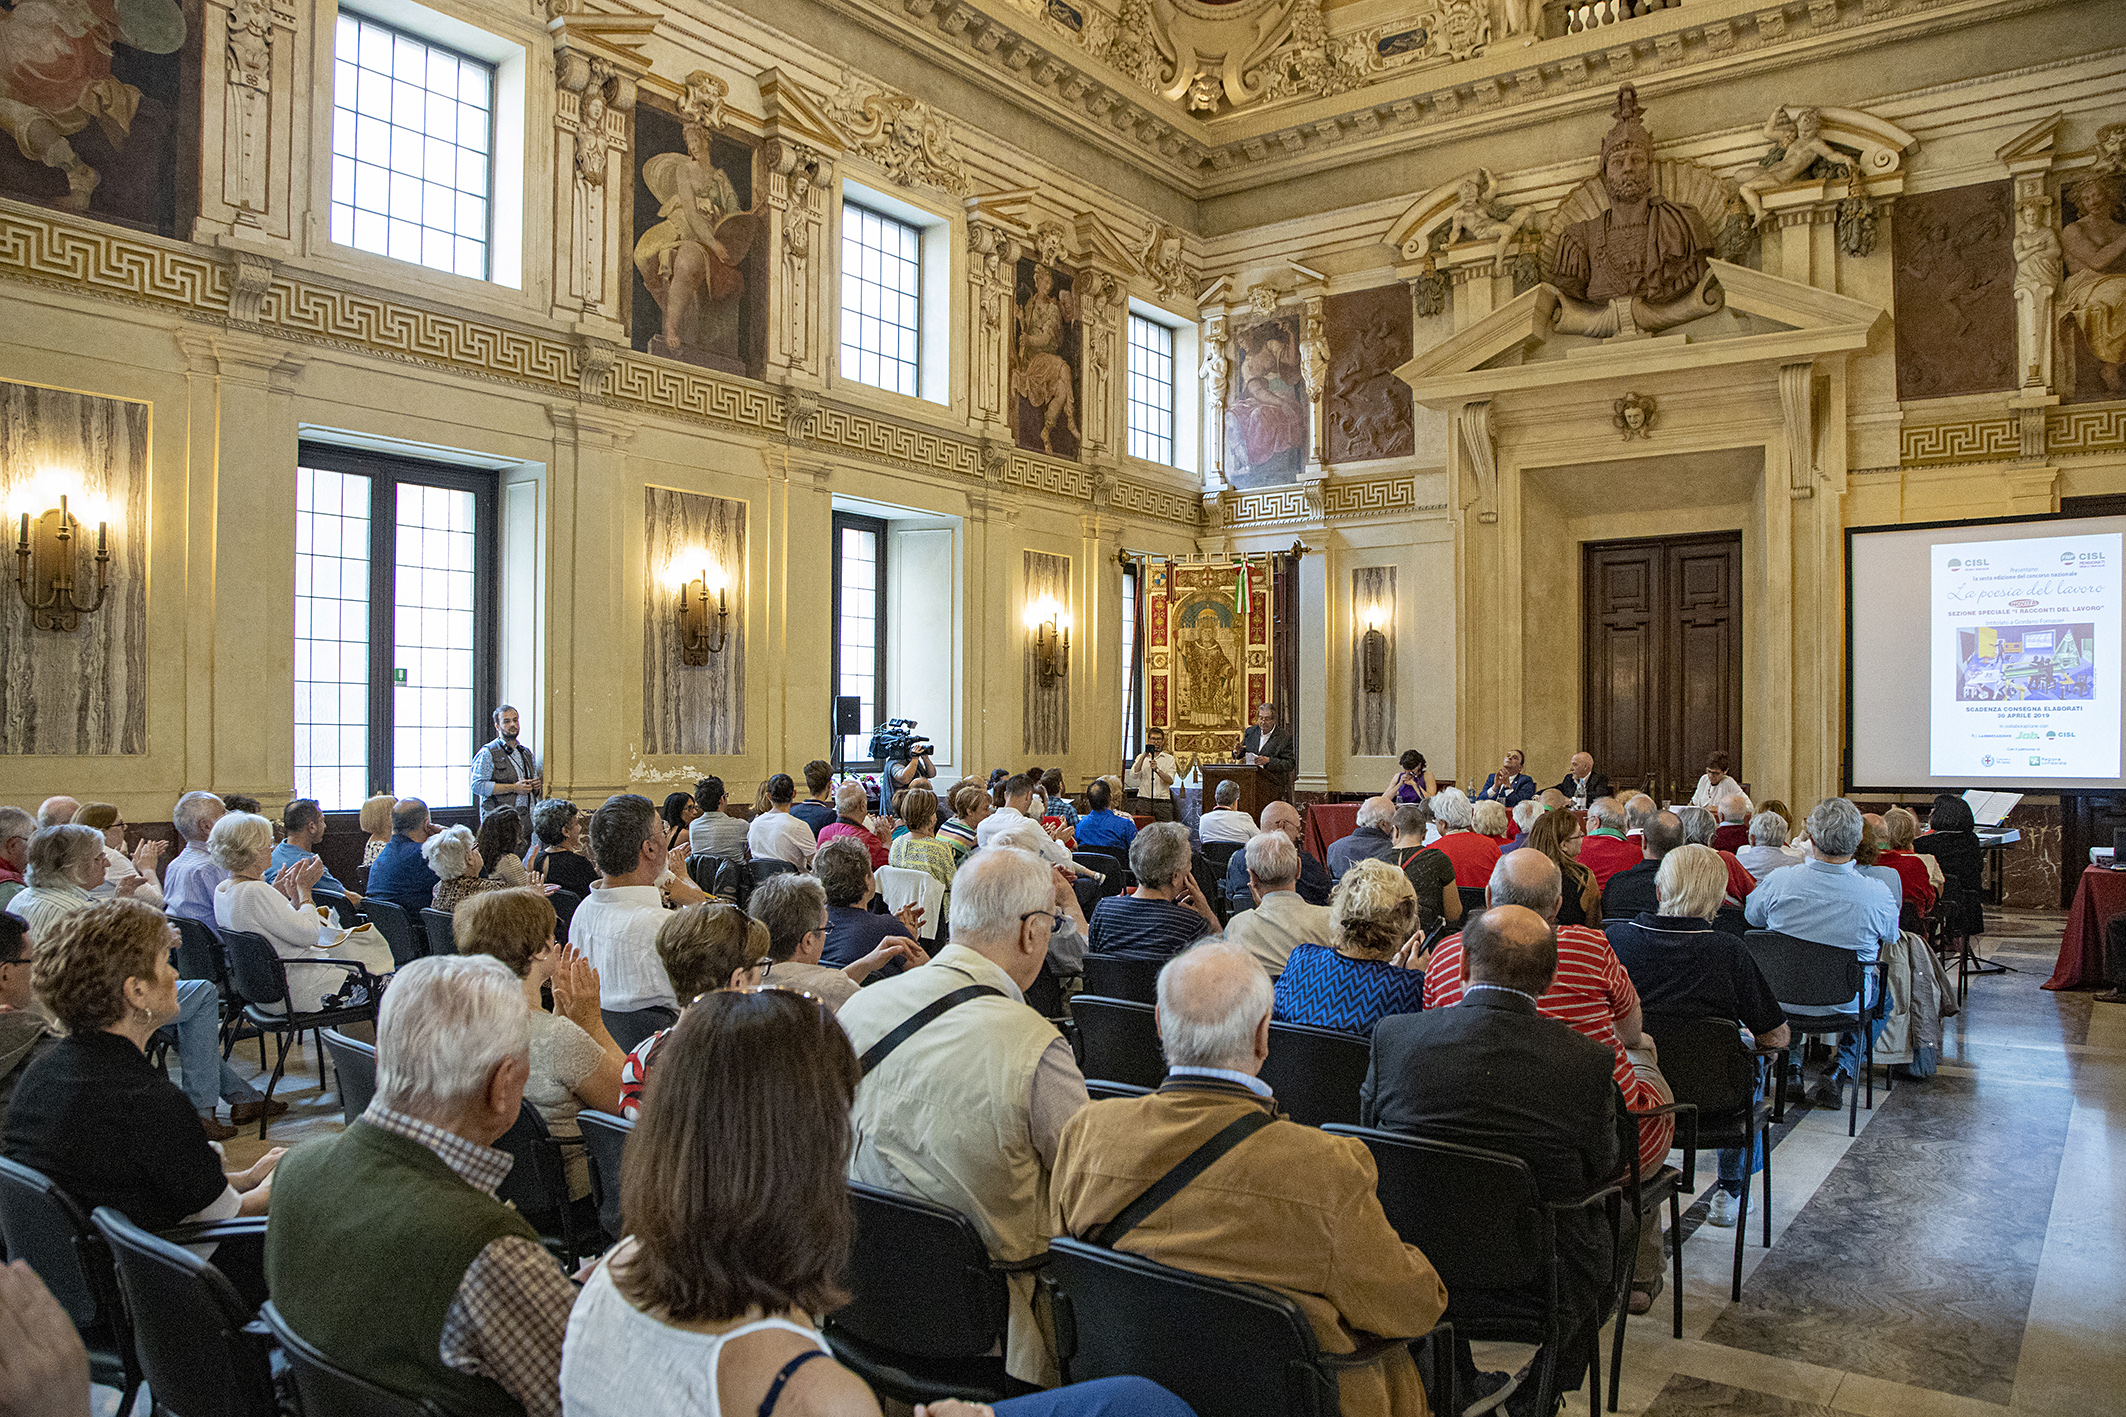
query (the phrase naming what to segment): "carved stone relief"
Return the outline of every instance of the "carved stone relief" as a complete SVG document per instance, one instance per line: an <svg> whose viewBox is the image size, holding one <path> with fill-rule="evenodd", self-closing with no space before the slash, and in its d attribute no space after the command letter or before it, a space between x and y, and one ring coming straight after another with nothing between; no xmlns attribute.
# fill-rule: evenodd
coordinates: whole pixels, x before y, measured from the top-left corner
<svg viewBox="0 0 2126 1417"><path fill-rule="evenodd" d="M804 143L778 138L763 145L763 162L768 188L767 205L776 235L772 247L779 261L779 280L774 284L768 362L781 368L817 376L822 372L821 330L818 257L823 236L831 168L825 154Z"/></svg>
<svg viewBox="0 0 2126 1417"><path fill-rule="evenodd" d="M1135 252L1139 269L1163 299L1176 299L1185 291L1187 282L1187 274L1182 251L1183 237L1179 230L1162 222L1154 221L1149 226L1145 238Z"/></svg>
<svg viewBox="0 0 2126 1417"><path fill-rule="evenodd" d="M961 198L969 194L970 181L956 147L950 121L919 101L863 81L852 72L845 73L841 88L825 106L825 111L842 127L856 150L880 166L894 183L928 186Z"/></svg>
<svg viewBox="0 0 2126 1417"><path fill-rule="evenodd" d="M2018 383L2013 285L2015 272L2009 182L2005 180L1900 197L1892 233L1898 398L1910 400L2015 388Z"/></svg>
<svg viewBox="0 0 2126 1417"><path fill-rule="evenodd" d="M1412 303L1406 287L1396 284L1326 298L1324 308L1329 355L1325 404L1327 461L1335 465L1414 454L1412 399L1408 385L1394 377L1394 370L1410 358L1413 348Z"/></svg>

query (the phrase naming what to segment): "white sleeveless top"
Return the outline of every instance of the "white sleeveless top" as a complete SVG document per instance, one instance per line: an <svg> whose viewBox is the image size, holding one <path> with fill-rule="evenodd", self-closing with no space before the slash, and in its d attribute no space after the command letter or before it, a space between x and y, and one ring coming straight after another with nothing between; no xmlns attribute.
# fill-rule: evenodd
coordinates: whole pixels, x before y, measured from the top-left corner
<svg viewBox="0 0 2126 1417"><path fill-rule="evenodd" d="M755 1332L778 1329L798 1335L825 1349L817 1331L777 1317L742 1324L718 1336L672 1326L636 1309L614 1286L610 1263L601 1263L583 1288L567 1323L560 1377L564 1417L722 1417L717 1377L723 1347L732 1341Z"/></svg>

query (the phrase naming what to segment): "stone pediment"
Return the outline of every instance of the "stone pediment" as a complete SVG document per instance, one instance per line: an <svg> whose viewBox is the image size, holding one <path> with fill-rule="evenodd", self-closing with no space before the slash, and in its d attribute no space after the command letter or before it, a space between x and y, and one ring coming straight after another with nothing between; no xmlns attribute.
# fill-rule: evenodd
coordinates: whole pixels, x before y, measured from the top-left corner
<svg viewBox="0 0 2126 1417"><path fill-rule="evenodd" d="M1539 302L1540 288L1530 289L1471 326L1403 364L1394 372L1410 387L1416 401L1434 409L1453 410L1471 401L1517 391L1726 366L1804 363L1817 355L1863 350L1888 317L1883 309L1862 301L1715 259L1709 263L1726 293L1727 312L1662 335L1607 341L1549 334Z"/></svg>

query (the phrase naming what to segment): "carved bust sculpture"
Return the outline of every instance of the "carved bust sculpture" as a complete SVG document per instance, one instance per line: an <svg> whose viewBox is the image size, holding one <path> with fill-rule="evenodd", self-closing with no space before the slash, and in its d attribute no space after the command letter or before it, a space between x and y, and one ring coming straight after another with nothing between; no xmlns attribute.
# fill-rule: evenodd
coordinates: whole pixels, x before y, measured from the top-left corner
<svg viewBox="0 0 2126 1417"><path fill-rule="evenodd" d="M1563 232L1545 294L1556 332L1600 336L1656 332L1717 311L1725 300L1706 263L1712 243L1708 222L1695 207L1665 199L1654 192L1655 169L1651 137L1642 124L1634 85L1619 90L1615 123L1601 146L1601 172L1610 207L1598 216L1572 224Z"/></svg>

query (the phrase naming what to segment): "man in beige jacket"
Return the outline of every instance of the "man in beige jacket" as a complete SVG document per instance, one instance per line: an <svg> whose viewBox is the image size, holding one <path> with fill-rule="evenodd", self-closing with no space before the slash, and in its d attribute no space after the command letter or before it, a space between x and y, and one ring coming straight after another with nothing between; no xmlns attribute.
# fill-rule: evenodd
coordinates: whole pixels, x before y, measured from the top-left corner
<svg viewBox="0 0 2126 1417"><path fill-rule="evenodd" d="M1423 1253L1398 1238L1376 1197L1377 1169L1364 1145L1280 1118L1245 1139L1125 1235L1116 1248L1196 1273L1268 1286L1291 1298L1310 1320L1323 1351L1348 1354L1371 1336L1421 1336L1436 1324L1447 1306L1445 1287ZM1167 1082L1149 1097L1093 1102L1064 1127L1051 1182L1056 1232L1087 1239L1210 1138L1249 1112L1275 1112L1274 1099L1257 1075L1268 1052L1273 989L1265 972L1243 947L1214 939L1192 947L1161 969L1158 985L1158 1024L1169 1067ZM1341 1374L1341 1411L1348 1417L1425 1417L1428 1407L1418 1371L1407 1349L1394 1349L1378 1362Z"/></svg>

